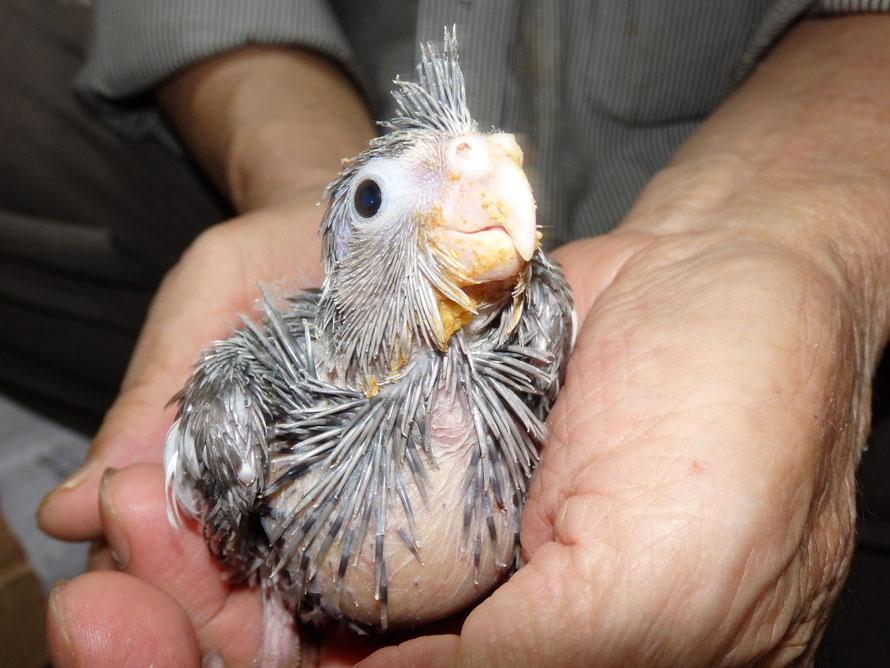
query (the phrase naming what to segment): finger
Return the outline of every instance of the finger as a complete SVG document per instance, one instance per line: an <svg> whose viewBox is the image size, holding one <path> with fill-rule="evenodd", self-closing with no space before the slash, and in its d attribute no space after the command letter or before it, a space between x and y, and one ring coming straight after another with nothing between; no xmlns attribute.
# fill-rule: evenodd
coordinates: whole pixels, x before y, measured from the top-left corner
<svg viewBox="0 0 890 668"><path fill-rule="evenodd" d="M160 461L164 436L172 421L173 408L163 409L176 389L177 383L171 380L171 374L163 374L123 392L108 413L92 445L89 457L83 466L44 499L38 511L38 524L45 533L64 540L87 540L100 537L100 526L96 503L99 482L104 471L109 467L120 468L137 461Z"/></svg>
<svg viewBox="0 0 890 668"><path fill-rule="evenodd" d="M75 666L113 667L127 665L196 666L200 661L200 653L186 615L170 597L148 584L123 573L103 572L83 575L64 585L58 585L53 589L48 606L47 637L53 665L58 667Z"/></svg>
<svg viewBox="0 0 890 668"><path fill-rule="evenodd" d="M196 532L195 527L178 529L171 526L167 518L163 471L159 465L138 464L104 476L100 492L100 516L109 547L119 567L153 585L177 601L189 619L203 653L216 652L230 665L249 664L258 654L263 629L262 599L259 591L227 584L223 579L223 571L209 552L202 536Z"/></svg>
<svg viewBox="0 0 890 668"><path fill-rule="evenodd" d="M573 580L574 560L571 548L552 545L544 554L538 554L533 562L521 569L469 614L459 635L450 634L419 637L396 646L380 650L358 665L364 668L405 667L422 665L437 668L460 666L493 667L619 665L635 665L621 660L620 655L596 654L596 647L587 636L597 632L587 611L589 592L585 583ZM569 630L585 629L580 635Z"/></svg>
<svg viewBox="0 0 890 668"><path fill-rule="evenodd" d="M246 293L233 289L223 298L212 293L229 284L225 276L209 282L199 271L217 265L216 251L205 243L193 245L187 257L167 275L152 305L132 357L119 395L109 410L91 445L88 457L82 466L44 499L38 511L38 524L44 532L64 540L89 540L100 536L100 524L96 503L99 481L107 467L121 468L136 462L160 462L163 442L176 410L168 403L182 385L198 353L208 342L225 334ZM223 258L223 266L234 265Z"/></svg>
<svg viewBox="0 0 890 668"><path fill-rule="evenodd" d="M86 566L88 571L100 571L117 570L117 565L115 562L110 549L104 538L92 541L90 545Z"/></svg>
<svg viewBox="0 0 890 668"><path fill-rule="evenodd" d="M426 636L407 641L397 646L387 647L379 650L357 665L362 668L390 668L424 666L431 668L449 668L457 664L460 645L460 638L455 635L440 635L436 636Z"/></svg>

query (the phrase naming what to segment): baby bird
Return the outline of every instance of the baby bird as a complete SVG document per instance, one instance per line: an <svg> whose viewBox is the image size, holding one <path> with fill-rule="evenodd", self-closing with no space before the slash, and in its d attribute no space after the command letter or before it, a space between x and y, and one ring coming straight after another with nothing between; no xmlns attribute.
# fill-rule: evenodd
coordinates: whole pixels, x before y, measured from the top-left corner
<svg viewBox="0 0 890 668"><path fill-rule="evenodd" d="M571 294L557 266L540 249L532 191L522 169L523 155L512 134L480 133L468 110L454 35L446 30L443 48L424 45L416 82L395 81L396 116L361 155L347 161L325 193L329 200L320 230L326 274L323 285L277 304L263 293L264 321L258 325L246 320L230 337L207 348L178 396L179 412L164 444L169 514L176 524L184 513L199 519L210 550L234 579L260 585L269 600L306 619L333 617L363 631L415 625L453 614L489 592L510 570L517 558L519 523L528 483L548 434L543 423L558 392L574 331Z"/></svg>

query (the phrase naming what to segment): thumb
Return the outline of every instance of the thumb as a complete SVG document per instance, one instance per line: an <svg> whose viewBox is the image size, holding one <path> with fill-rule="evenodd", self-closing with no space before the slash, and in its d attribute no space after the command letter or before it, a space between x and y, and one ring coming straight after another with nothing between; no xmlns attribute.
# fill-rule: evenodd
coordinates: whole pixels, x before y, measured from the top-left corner
<svg viewBox="0 0 890 668"><path fill-rule="evenodd" d="M234 323L236 313L249 303L234 244L219 242L220 235L206 233L193 244L180 261L165 277L153 301L138 340L119 395L108 412L91 446L86 461L75 473L47 495L38 511L37 522L43 531L62 540L88 540L102 535L97 500L100 478L108 467L121 468L134 463L157 463L161 461L163 440L175 414L175 407L167 405L185 380L198 353L209 342L226 334Z"/></svg>
<svg viewBox="0 0 890 668"><path fill-rule="evenodd" d="M107 414L93 441L87 458L80 468L45 497L37 513L38 526L46 533L62 540L89 540L101 536L101 524L97 502L99 485L104 471L110 467L119 468L138 462L157 462L161 460L162 442L175 414L175 407L166 405L181 383L182 375L169 370L157 369L124 388Z"/></svg>
<svg viewBox="0 0 890 668"><path fill-rule="evenodd" d="M187 616L175 601L158 589L127 574L112 572L84 574L64 586L57 585L50 596L47 629L48 643L54 666L106 666L139 665L194 666L200 663L199 648ZM113 639L126 639L127 642L112 643Z"/></svg>
<svg viewBox="0 0 890 668"><path fill-rule="evenodd" d="M566 280L572 292L580 324L599 296L613 281L627 261L652 241L652 236L637 232L616 231L611 233L579 240L565 245L553 251L552 256L561 266Z"/></svg>

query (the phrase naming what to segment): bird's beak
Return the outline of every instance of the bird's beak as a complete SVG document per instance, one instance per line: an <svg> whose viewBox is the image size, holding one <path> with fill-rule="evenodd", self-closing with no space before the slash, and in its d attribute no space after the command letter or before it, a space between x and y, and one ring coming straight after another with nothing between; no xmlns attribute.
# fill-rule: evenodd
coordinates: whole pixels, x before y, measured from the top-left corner
<svg viewBox="0 0 890 668"><path fill-rule="evenodd" d="M446 166L441 213L433 232L436 243L451 253L470 279L478 283L504 280L517 276L520 270L532 256L538 244L535 216L535 204L530 185L522 169L522 153L513 135L500 133L489 135L466 135L453 139L446 148Z"/></svg>

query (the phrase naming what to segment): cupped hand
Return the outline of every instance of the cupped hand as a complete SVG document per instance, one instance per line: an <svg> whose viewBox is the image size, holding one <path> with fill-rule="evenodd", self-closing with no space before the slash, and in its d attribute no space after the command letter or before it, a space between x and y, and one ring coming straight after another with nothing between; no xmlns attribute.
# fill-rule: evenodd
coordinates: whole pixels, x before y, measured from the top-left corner
<svg viewBox="0 0 890 668"><path fill-rule="evenodd" d="M885 21L867 16L802 22L779 43L741 89L688 140L672 164L688 176L656 178L618 233L564 247L559 255L575 294L581 327L564 388L550 419L552 436L530 490L521 535L526 565L468 616L459 635L424 636L369 656L368 665L660 665L781 664L810 657L847 567L852 544L854 472L868 425L869 380L887 333L887 153L885 72L869 66L887 46ZM155 303L122 393L99 435L87 468L43 506L40 524L55 536L79 539L105 534L125 573L94 573L55 591L49 633L56 664L119 665L132 656L134 663L187 664L213 648L234 665L256 648L257 637L237 633L254 627L258 600L211 586L205 550L176 552L160 519L149 532L135 529L146 517L163 518L163 499L137 492L160 468L135 467L106 478L101 515L94 501L104 467L160 459L160 442L173 415L157 412L183 381L196 352L211 339L226 334L234 312L246 310L255 295L253 284L316 265L317 250L282 242L269 256L237 222L204 236L171 275ZM317 109L313 130L343 104L322 104L300 84L281 109L307 99ZM258 126L280 154L305 155L279 136L260 113ZM263 150L237 174L262 174L264 164L285 175ZM279 240L288 237L269 214L258 213L245 220L269 224ZM195 126L212 139L230 136L204 121ZM265 98L250 89L251 108L266 110ZM721 184L715 162L735 165ZM340 124L334 123L322 143L341 137ZM248 132L240 147L257 147L257 134ZM280 93L250 70L247 80ZM224 96L237 88L222 78ZM217 109L217 96L198 96Z"/></svg>
<svg viewBox="0 0 890 668"><path fill-rule="evenodd" d="M572 244L558 253L576 298L580 331L562 392L549 420L552 436L534 479L524 513L521 537L526 565L468 616L459 636L423 637L376 653L363 666L397 666L780 665L811 656L846 573L854 539L854 472L867 429L875 343L838 274L765 233L716 222L693 233L653 234L630 230Z"/></svg>
<svg viewBox="0 0 890 668"><path fill-rule="evenodd" d="M255 315L260 284L273 291L280 287L294 291L319 285L323 276L317 232L322 212L316 203L324 184L306 190L306 194L271 208L262 209L208 229L186 251L177 265L169 272L155 296L132 357L119 394L95 438L84 466L45 499L39 513L40 526L49 534L67 540L90 540L102 535L96 499L100 478L107 467L119 468L135 462L160 462L162 442L176 409L167 404L184 383L199 352L213 340L227 337L238 323L238 314ZM279 286L283 276L293 284Z"/></svg>
<svg viewBox="0 0 890 668"><path fill-rule="evenodd" d="M322 276L317 230L322 211L315 203L323 183L290 200L213 227L199 237L165 279L154 300L119 395L95 438L86 462L74 476L47 497L38 513L39 524L48 534L68 540L106 539L120 572L93 572L55 590L51 598L50 643L56 665L121 665L122 657L144 666L153 660L163 665L190 665L192 658L216 649L230 665L249 664L257 650L261 625L259 595L245 589L231 588L220 580L221 572L196 532L175 531L167 524L160 463L164 436L173 419L175 407L164 408L184 382L199 351L212 340L225 337L237 323L237 314L254 315L259 283L270 290L295 291L320 284ZM93 566L113 565L102 550L94 557ZM97 499L105 470L128 468L105 479L99 505ZM282 276L290 277L288 286L279 284ZM257 624L245 622L256 614ZM152 466L129 466L142 461Z"/></svg>

